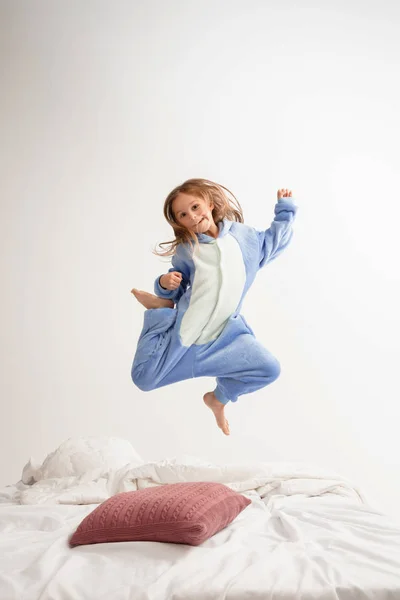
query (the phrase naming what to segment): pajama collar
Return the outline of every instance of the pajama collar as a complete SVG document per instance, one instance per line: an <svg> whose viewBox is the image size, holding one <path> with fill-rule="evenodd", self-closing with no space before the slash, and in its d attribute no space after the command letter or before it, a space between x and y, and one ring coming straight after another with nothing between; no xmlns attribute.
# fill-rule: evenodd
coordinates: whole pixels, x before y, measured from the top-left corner
<svg viewBox="0 0 400 600"><path fill-rule="evenodd" d="M225 218L217 224L219 229L218 239L219 238L224 237L229 231L231 227L232 223L233 222L229 220ZM201 234L196 234L200 243L211 243L216 241L216 238L214 238L203 233L199 233Z"/></svg>

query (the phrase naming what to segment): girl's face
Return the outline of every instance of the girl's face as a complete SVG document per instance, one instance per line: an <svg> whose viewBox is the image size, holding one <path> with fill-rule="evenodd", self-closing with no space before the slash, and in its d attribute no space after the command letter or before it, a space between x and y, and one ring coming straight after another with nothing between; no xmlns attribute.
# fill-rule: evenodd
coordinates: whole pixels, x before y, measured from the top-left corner
<svg viewBox="0 0 400 600"><path fill-rule="evenodd" d="M209 203L201 198L196 197L185 193L181 193L172 201L172 209L176 220L179 224L196 233L205 233L210 230L214 231L216 227L213 219L212 212L214 206L213 202Z"/></svg>

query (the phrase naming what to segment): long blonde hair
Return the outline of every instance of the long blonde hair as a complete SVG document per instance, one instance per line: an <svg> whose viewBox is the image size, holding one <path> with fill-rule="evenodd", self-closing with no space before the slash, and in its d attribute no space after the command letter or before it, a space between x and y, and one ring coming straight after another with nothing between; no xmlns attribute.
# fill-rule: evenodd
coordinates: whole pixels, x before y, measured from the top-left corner
<svg viewBox="0 0 400 600"><path fill-rule="evenodd" d="M193 244L199 244L198 239L195 233L189 230L178 223L173 212L172 207L173 202L177 196L181 193L189 194L209 202L213 202L214 207L212 211L212 215L215 223L217 224L225 218L242 223L244 222L242 209L238 201L232 192L227 188L221 185L206 179L196 178L188 180L174 188L168 195L164 203L164 216L173 229L175 236L174 240L169 241L158 244L162 250L162 246L170 246L165 250L161 251L153 250L154 254L161 256L170 256L174 254L178 245L184 243L189 243L194 248Z"/></svg>

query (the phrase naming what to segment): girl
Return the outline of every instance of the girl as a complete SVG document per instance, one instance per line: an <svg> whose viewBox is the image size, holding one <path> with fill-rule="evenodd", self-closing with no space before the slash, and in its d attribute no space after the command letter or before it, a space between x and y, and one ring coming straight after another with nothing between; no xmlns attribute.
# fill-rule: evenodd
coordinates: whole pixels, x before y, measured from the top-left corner
<svg viewBox="0 0 400 600"><path fill-rule="evenodd" d="M235 402L239 396L259 389L271 383L280 375L280 365L272 354L257 341L252 330L240 313L243 300L259 269L279 255L287 246L292 236L292 225L296 211L291 190L278 189L275 217L269 229L262 232L244 224L242 210L234 195L226 187L205 179L189 179L171 191L164 203L164 215L176 235L174 241L161 243L170 247L160 255L172 256L172 269L155 280L154 295L133 288L132 293L145 308L144 321L133 362L131 374L133 383L145 392L188 378L206 376L216 376L217 387L203 396L204 403L213 411L218 425L225 435L229 435L229 425L223 409L229 401Z"/></svg>

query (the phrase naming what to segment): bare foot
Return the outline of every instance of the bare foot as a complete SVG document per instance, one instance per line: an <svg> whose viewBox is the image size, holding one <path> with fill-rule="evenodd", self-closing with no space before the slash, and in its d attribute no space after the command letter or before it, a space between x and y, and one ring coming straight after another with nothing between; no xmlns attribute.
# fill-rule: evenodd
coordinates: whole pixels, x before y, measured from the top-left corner
<svg viewBox="0 0 400 600"><path fill-rule="evenodd" d="M225 417L224 411L225 405L220 402L215 396L214 392L207 392L203 397L204 402L212 411L216 419L218 427L222 430L225 435L230 435L229 424Z"/></svg>
<svg viewBox="0 0 400 600"><path fill-rule="evenodd" d="M172 308L175 306L173 300L160 298L157 296L144 291L138 290L134 288L130 291L136 298L145 308L150 309L167 307Z"/></svg>

